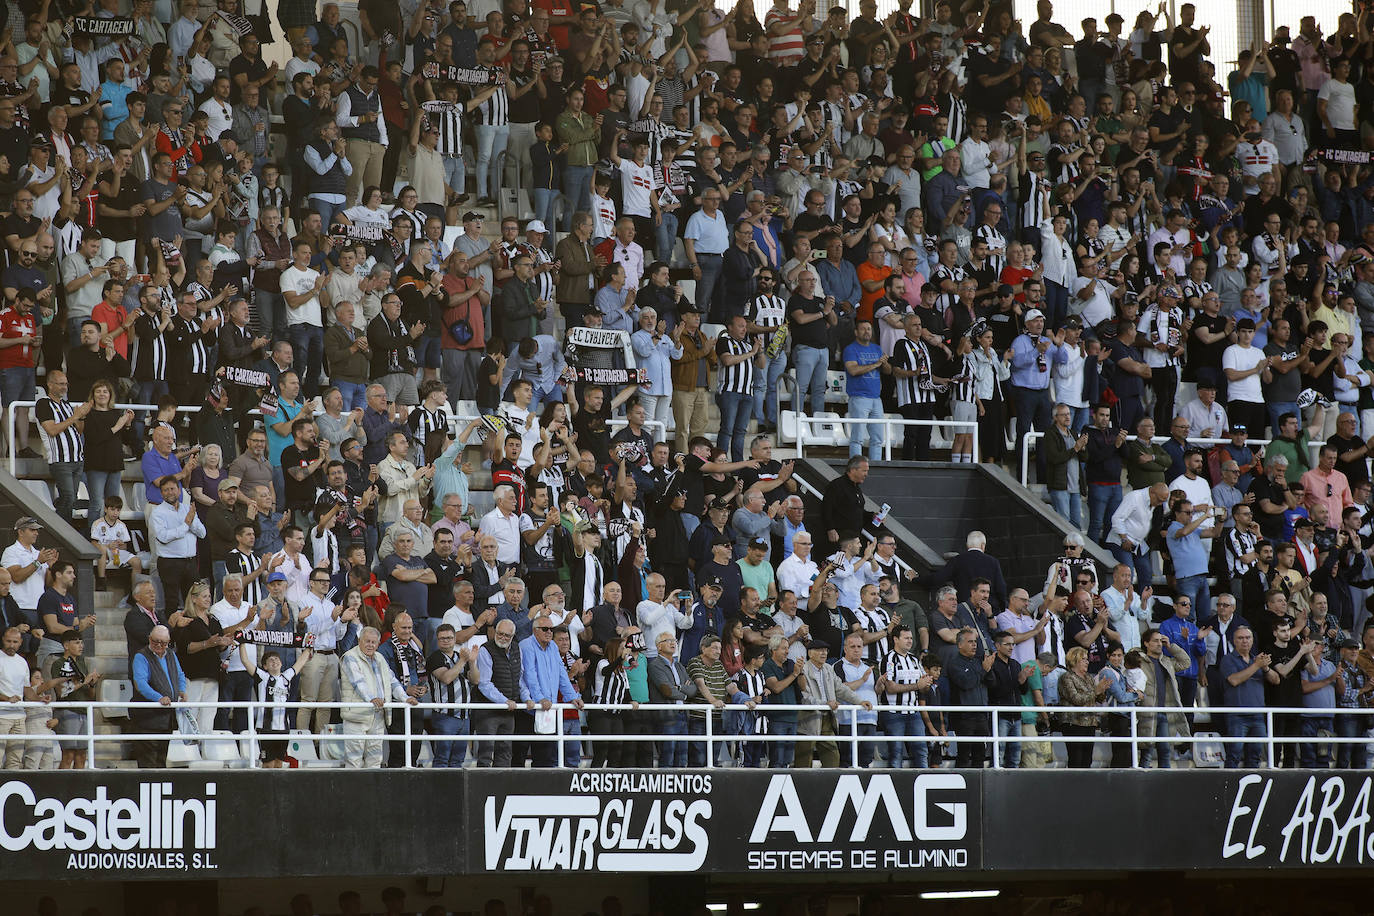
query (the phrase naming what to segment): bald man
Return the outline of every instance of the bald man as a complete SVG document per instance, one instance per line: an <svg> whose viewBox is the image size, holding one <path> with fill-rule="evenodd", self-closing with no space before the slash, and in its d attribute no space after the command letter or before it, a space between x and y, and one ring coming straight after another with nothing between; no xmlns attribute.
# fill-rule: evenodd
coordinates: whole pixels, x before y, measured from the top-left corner
<svg viewBox="0 0 1374 916"><path fill-rule="evenodd" d="M133 656L132 669L135 701L141 703L157 703L159 708L150 707L130 709L130 724L136 734L171 734L174 720L173 702L185 702L187 681L180 664L170 646L171 637L167 626L159 624L149 631L148 645ZM168 740L137 741L134 754L139 768L159 768L165 766Z"/></svg>

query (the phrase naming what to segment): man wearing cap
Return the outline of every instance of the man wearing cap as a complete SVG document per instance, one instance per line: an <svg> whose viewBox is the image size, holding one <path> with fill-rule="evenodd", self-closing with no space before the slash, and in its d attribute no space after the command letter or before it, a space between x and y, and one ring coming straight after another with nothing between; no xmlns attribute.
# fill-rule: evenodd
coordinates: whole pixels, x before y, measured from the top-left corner
<svg viewBox="0 0 1374 916"><path fill-rule="evenodd" d="M46 576L49 565L57 561L59 552L53 548L37 548L36 542L43 527L34 517L24 516L17 520L15 527L16 541L7 547L0 556L0 566L6 567L11 580L9 595L17 605L29 626L35 628L39 626L37 611L38 603L46 588Z"/></svg>
<svg viewBox="0 0 1374 916"><path fill-rule="evenodd" d="M1227 380L1228 414L1233 424L1244 425L1247 429L1262 430L1266 422L1266 410L1262 384L1272 381L1270 366L1275 360L1253 345L1256 325L1252 319L1243 318L1236 322L1236 343L1226 348L1222 355L1222 369Z"/></svg>
<svg viewBox="0 0 1374 916"><path fill-rule="evenodd" d="M1019 445L1032 429L1043 432L1048 429L1051 421L1051 401L1048 390L1051 365L1066 362L1068 355L1062 344L1062 333L1045 335L1045 314L1039 308L1031 308L1024 315L1024 332L1013 340L1011 384L1016 416L1016 441Z"/></svg>
<svg viewBox="0 0 1374 916"><path fill-rule="evenodd" d="M205 510L203 521L208 536L214 581L217 587L226 573L226 557L236 546L235 532L241 524L252 524L255 537L259 532L256 505L250 500L243 498L240 489L241 482L238 477L227 476L220 482L217 502Z"/></svg>
<svg viewBox="0 0 1374 916"><path fill-rule="evenodd" d="M1232 428L1225 410L1216 400L1217 384L1210 379L1200 379L1197 384L1197 397L1178 408L1178 416L1188 421L1189 429L1196 431L1197 436L1201 438L1221 437L1227 430Z"/></svg>
<svg viewBox="0 0 1374 916"><path fill-rule="evenodd" d="M1338 679L1334 682L1336 706L1344 710L1352 710L1364 708L1374 687L1374 680L1367 676L1359 664L1360 644L1354 638L1346 637L1338 642L1339 661L1337 665ZM1367 744L1363 741L1353 743L1343 743L1337 746L1337 769L1365 769L1367 759ZM1349 713L1335 716L1335 733L1342 738L1356 738L1365 735L1365 720L1360 716Z"/></svg>

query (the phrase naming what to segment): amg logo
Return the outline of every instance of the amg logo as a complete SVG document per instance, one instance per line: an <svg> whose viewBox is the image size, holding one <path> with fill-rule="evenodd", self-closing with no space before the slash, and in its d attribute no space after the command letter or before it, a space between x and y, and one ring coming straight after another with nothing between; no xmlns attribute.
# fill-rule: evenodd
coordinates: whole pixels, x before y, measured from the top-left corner
<svg viewBox="0 0 1374 916"><path fill-rule="evenodd" d="M180 850L188 845L197 850L208 850L216 847L216 784L206 783L203 798L185 799L174 798L171 782L140 783L137 798L111 798L105 785L97 788L93 798L38 798L26 783L11 780L0 786L0 848L11 852L28 849L81 851Z"/></svg>
<svg viewBox="0 0 1374 916"><path fill-rule="evenodd" d="M485 861L487 870L527 871L552 869L636 872L694 871L705 861L709 844L706 826L713 814L710 800L610 798L604 802L596 796L521 796L487 797L484 810Z"/></svg>
<svg viewBox="0 0 1374 916"><path fill-rule="evenodd" d="M891 838L899 842L953 842L963 840L967 832L968 805L964 801L931 799L932 792L963 793L967 787L964 777L954 773L919 774L914 780L909 812L899 796L891 775L872 775L865 784L857 773L839 776L823 817L815 831L808 818L791 775L774 775L771 779L749 837L751 844L767 843L773 833L789 834L799 843L829 843L836 839L842 817L852 808L854 820L847 839L851 843L866 843L875 818L882 811L891 829ZM931 823L931 810L945 812L947 823Z"/></svg>

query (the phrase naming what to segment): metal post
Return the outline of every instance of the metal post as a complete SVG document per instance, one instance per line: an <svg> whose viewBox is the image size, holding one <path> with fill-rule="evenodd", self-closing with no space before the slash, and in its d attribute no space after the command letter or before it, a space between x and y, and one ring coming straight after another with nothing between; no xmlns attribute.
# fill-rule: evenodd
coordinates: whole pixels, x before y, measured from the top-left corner
<svg viewBox="0 0 1374 916"><path fill-rule="evenodd" d="M1031 433L1026 434L1019 442L1020 460L1021 470L1020 479L1021 485L1026 488L1029 484L1029 444Z"/></svg>
<svg viewBox="0 0 1374 916"><path fill-rule="evenodd" d="M404 767L408 769L412 768L411 743L411 725L409 717L409 704L402 704L400 710L404 718L404 748L405 760Z"/></svg>
<svg viewBox="0 0 1374 916"><path fill-rule="evenodd" d="M256 700L250 700L247 709L247 731L249 742L249 760L250 768L258 768L258 744L256 726Z"/></svg>
<svg viewBox="0 0 1374 916"><path fill-rule="evenodd" d="M563 723L562 710L555 705L554 709L556 717L556 721L555 726L557 738L557 767L561 769L565 764L565 755L563 739L564 735L562 721Z"/></svg>
<svg viewBox="0 0 1374 916"><path fill-rule="evenodd" d="M972 429L972 453L973 463L981 463L979 431L979 425L976 420L971 423Z"/></svg>
<svg viewBox="0 0 1374 916"><path fill-rule="evenodd" d="M705 718L706 758L706 769L712 769L715 767L715 749L713 725L713 709L708 709Z"/></svg>
<svg viewBox="0 0 1374 916"><path fill-rule="evenodd" d="M892 458L892 435L891 431L892 427L891 421L885 417L883 423L883 434L884 438L883 445L884 462L891 462Z"/></svg>
<svg viewBox="0 0 1374 916"><path fill-rule="evenodd" d="M1273 714L1271 710L1266 709L1265 713L1266 721L1266 733L1269 739L1266 744L1267 752L1267 764L1270 769L1275 768L1275 748L1274 741L1275 735Z"/></svg>
<svg viewBox="0 0 1374 916"><path fill-rule="evenodd" d="M851 712L851 741L850 745L851 755L851 763L854 768L859 768L859 752L858 709L857 707Z"/></svg>
<svg viewBox="0 0 1374 916"><path fill-rule="evenodd" d="M999 724L999 717L1000 711L995 708L992 711L992 727L993 755L993 769L1001 768L1001 740Z"/></svg>
<svg viewBox="0 0 1374 916"><path fill-rule="evenodd" d="M804 458L805 439L809 430L809 423L800 410L794 410L797 427L797 455L798 459ZM797 405L795 395L794 394L794 409Z"/></svg>
<svg viewBox="0 0 1374 916"><path fill-rule="evenodd" d="M1132 708L1129 712L1131 749L1132 751L1132 768L1139 768L1140 764L1140 755L1138 741L1138 734L1136 711Z"/></svg>
<svg viewBox="0 0 1374 916"><path fill-rule="evenodd" d="M86 745L87 749L86 762L86 769L96 769L96 763L94 721L94 708L88 703L86 709Z"/></svg>

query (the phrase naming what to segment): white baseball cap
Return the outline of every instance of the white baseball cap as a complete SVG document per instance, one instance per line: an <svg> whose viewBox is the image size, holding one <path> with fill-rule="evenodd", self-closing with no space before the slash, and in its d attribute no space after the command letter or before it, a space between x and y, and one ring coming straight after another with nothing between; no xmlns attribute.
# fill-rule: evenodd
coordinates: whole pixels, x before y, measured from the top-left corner
<svg viewBox="0 0 1374 916"><path fill-rule="evenodd" d="M1041 310L1032 308L1024 316L1023 321L1026 322L1037 319L1043 319L1045 316Z"/></svg>
<svg viewBox="0 0 1374 916"><path fill-rule="evenodd" d="M532 220L526 225L525 230L528 232L532 232L547 233L548 230L543 222L539 220Z"/></svg>

